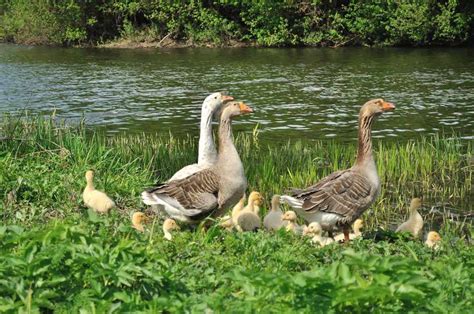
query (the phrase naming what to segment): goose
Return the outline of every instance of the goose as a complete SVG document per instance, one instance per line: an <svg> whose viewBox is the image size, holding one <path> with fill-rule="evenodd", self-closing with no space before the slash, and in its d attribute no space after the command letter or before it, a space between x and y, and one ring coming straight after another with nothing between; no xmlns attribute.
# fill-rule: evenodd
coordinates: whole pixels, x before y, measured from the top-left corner
<svg viewBox="0 0 474 314"><path fill-rule="evenodd" d="M441 241L441 237L439 233L435 231L430 231L427 236L425 243L428 247L436 250L439 249L439 242Z"/></svg>
<svg viewBox="0 0 474 314"><path fill-rule="evenodd" d="M212 126L212 120L214 115L219 111L223 104L234 99L233 97L225 95L221 93L214 93L205 98L202 104L201 115L200 130L198 154L198 162L184 167L175 173L168 181L169 182L185 178L197 172L210 167L217 161L217 153L213 137Z"/></svg>
<svg viewBox="0 0 474 314"><path fill-rule="evenodd" d="M180 230L179 226L177 224L173 219L168 218L164 221L163 226L164 238L170 241L172 240L172 236L171 232L175 230Z"/></svg>
<svg viewBox="0 0 474 314"><path fill-rule="evenodd" d="M417 211L421 206L421 199L417 198L413 198L411 202L410 207L410 214L408 220L402 223L396 230L396 232L408 232L412 234L417 239L423 226L423 219L421 215Z"/></svg>
<svg viewBox="0 0 474 314"><path fill-rule="evenodd" d="M287 221L286 230L288 232L292 232L298 235L302 235L304 230L306 226L301 226L296 223L297 216L295 212L293 211L286 211L281 217L282 221Z"/></svg>
<svg viewBox="0 0 474 314"><path fill-rule="evenodd" d="M362 232L359 230L363 228L363 221L362 219L358 219L354 222L353 227L354 233L350 233L349 235L349 239L352 240L354 239L362 236ZM334 240L338 242L344 240L344 234L339 234L334 237Z"/></svg>
<svg viewBox="0 0 474 314"><path fill-rule="evenodd" d="M107 213L110 209L114 207L115 205L114 201L111 199L103 192L96 190L93 182L94 178L94 173L92 170L88 170L85 175L86 180L87 184L83 192L83 200L85 205L95 211L101 213Z"/></svg>
<svg viewBox="0 0 474 314"><path fill-rule="evenodd" d="M394 105L381 99L375 99L367 102L362 106L359 115L358 148L357 158L354 165L349 169L337 171L322 179L317 183L304 189L293 189L291 195L283 195L280 200L296 210L307 222L319 222L323 229L331 232L335 228L342 228L345 242L349 242L349 232L350 226L366 209L370 207L380 193L380 181L372 152L371 128L374 121L385 112L395 110Z"/></svg>
<svg viewBox="0 0 474 314"><path fill-rule="evenodd" d="M332 238L322 236L322 229L321 225L317 222L313 222L309 224L304 233L304 235L311 236L312 236L311 242L314 244L318 244L322 247L335 242Z"/></svg>
<svg viewBox="0 0 474 314"><path fill-rule="evenodd" d="M132 216L132 227L136 229L136 230L140 232L144 232L144 228L143 223L146 222L147 218L145 214L141 212L134 212Z"/></svg>
<svg viewBox="0 0 474 314"><path fill-rule="evenodd" d="M189 224L195 224L209 216L217 217L221 215L223 211L237 202L244 193L247 183L242 163L238 153L233 143L231 127L232 118L241 115L254 112L249 106L241 102L236 102L227 105L223 110L220 118L219 133L219 147L217 160L215 164L209 168L197 172L186 178L159 185L142 193L143 202L148 205L161 204L170 217Z"/></svg>
<svg viewBox="0 0 474 314"><path fill-rule="evenodd" d="M287 227L288 221L283 221L282 219L282 215L283 213L280 208L280 195L274 195L272 198L272 203L271 209L264 218L263 223L266 229L269 230L274 230L274 231L278 230L283 227Z"/></svg>

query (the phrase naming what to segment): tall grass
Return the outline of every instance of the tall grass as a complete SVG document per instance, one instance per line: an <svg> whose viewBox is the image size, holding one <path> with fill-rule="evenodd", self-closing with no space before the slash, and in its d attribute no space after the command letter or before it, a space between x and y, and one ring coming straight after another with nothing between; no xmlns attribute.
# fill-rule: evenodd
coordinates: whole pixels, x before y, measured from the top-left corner
<svg viewBox="0 0 474 314"><path fill-rule="evenodd" d="M145 234L139 234L129 226L129 212L143 208L139 198L140 192L152 183L166 179L182 166L196 161L196 139L141 135L108 137L86 129L84 125L68 126L53 119L32 118L20 119L5 116L1 124L0 145L0 213L3 223L0 227L0 312L136 312L233 312L237 313L270 312L466 312L473 308L473 250L459 232L464 226L472 231L472 225L465 221L454 223L445 217L440 226L444 241L439 251L431 251L419 241L390 237L391 241L355 240L348 249L339 245L317 248L307 240L282 231L274 234L266 232L239 234L228 233L213 226L206 233L185 231L176 234L173 242L164 241L156 219ZM473 144L450 138L433 137L402 144L380 142L376 148L376 157L383 184L381 197L365 216L370 228L387 227L406 215L408 201L413 196L424 195L426 205L461 213L472 210ZM269 147L258 142L258 136L239 135L236 142L245 166L250 188L262 191L268 201L273 193L281 193L286 187L307 185L335 170L348 167L355 157L355 146L332 142L290 142ZM86 211L81 202L85 171L91 168L97 171L97 187L107 191L117 202L119 209L104 217Z"/></svg>
<svg viewBox="0 0 474 314"><path fill-rule="evenodd" d="M166 137L147 134L107 137L103 134L87 130L82 123L72 127L50 119L35 118L17 119L6 116L2 123L3 139L0 143L1 164L0 195L7 198L8 193L15 198L2 213L5 219L27 220L52 216L61 216L82 211L80 193L84 185L83 176L86 170L91 168L96 170L99 187L105 189L112 195L123 210L135 210L143 207L138 196L142 190L156 182L164 181L184 165L195 162L197 149L195 138L176 139L171 135ZM435 136L405 143L386 143L379 141L374 150L382 183L382 194L365 216L369 226L386 226L400 221L406 214L410 198L417 196L423 196L425 211L434 208L460 213L472 210L473 194L473 142L462 142L458 139ZM245 169L250 189L260 190L264 195L267 207L273 194L282 193L290 187L304 187L336 170L350 167L356 157L356 146L330 141L300 142L285 142L270 146L259 143L258 134L252 135L238 135L236 141Z"/></svg>

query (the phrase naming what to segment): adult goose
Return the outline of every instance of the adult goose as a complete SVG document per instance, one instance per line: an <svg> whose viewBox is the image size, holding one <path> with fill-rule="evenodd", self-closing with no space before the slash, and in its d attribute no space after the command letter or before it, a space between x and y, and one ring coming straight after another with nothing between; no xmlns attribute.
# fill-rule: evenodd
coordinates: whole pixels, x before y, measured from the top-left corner
<svg viewBox="0 0 474 314"><path fill-rule="evenodd" d="M253 112L252 108L241 102L234 102L227 105L223 110L220 118L219 133L219 149L216 163L209 168L195 173L186 178L169 182L158 186L142 193L142 199L146 205L162 205L170 217L187 223L196 223L209 216L218 216L227 208L239 201L247 186L247 182L241 160L233 142L231 126L232 118L244 114Z"/></svg>
<svg viewBox="0 0 474 314"><path fill-rule="evenodd" d="M185 178L192 174L204 169L211 167L217 160L217 152L213 138L212 123L213 118L220 109L224 103L233 100L233 97L217 92L212 94L205 98L204 102L202 104L201 115L200 130L198 154L198 162L184 167L174 174L168 181L168 182Z"/></svg>
<svg viewBox="0 0 474 314"><path fill-rule="evenodd" d="M287 203L299 213L307 222L319 222L322 228L331 232L335 228L342 228L345 242L349 242L349 234L350 226L376 199L380 190L380 182L372 152L371 128L373 123L382 113L394 110L394 105L381 99L374 99L365 103L360 110L359 117L358 150L356 162L351 168L335 172L324 178L317 183L304 189L294 189L291 195L283 195L280 200Z"/></svg>

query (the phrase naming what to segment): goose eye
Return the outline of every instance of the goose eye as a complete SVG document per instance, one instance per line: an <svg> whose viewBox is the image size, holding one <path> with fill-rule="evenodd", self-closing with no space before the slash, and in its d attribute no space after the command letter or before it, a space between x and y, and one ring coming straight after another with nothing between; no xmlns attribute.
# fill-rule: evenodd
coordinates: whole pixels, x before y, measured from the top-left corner
<svg viewBox="0 0 474 314"><path fill-rule="evenodd" d="M217 99L217 96L215 96L214 99Z"/></svg>

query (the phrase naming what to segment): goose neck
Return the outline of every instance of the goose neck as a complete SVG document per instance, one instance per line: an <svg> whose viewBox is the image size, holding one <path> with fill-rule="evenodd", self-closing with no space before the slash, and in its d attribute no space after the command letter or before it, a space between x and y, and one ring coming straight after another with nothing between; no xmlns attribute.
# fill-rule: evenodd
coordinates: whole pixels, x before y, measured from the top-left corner
<svg viewBox="0 0 474 314"><path fill-rule="evenodd" d="M372 126L375 116L373 115L361 115L359 119L358 144L358 148L356 164L360 165L364 165L368 162L373 162L371 130Z"/></svg>
<svg viewBox="0 0 474 314"><path fill-rule="evenodd" d="M212 129L212 113L208 108L203 107L201 113L200 134L199 141L198 160L198 164L203 164L207 163L212 159L214 159L217 153L216 150L213 138Z"/></svg>

